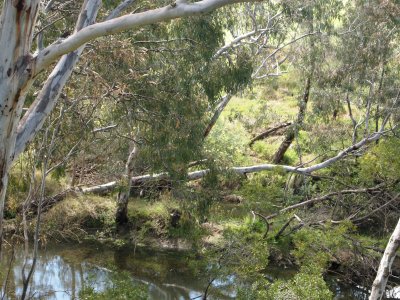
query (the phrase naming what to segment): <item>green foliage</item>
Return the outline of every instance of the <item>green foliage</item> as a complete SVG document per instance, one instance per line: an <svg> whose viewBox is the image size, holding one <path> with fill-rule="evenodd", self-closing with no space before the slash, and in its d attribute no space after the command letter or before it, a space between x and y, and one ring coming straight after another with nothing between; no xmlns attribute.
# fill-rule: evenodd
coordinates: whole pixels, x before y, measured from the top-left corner
<svg viewBox="0 0 400 300"><path fill-rule="evenodd" d="M225 118L220 118L220 120L216 123L206 141L205 147L207 152L211 156L222 165L228 165L241 164L247 161L244 155L248 142L248 135L245 129L241 123L237 121L228 122Z"/></svg>
<svg viewBox="0 0 400 300"><path fill-rule="evenodd" d="M59 166L53 170L51 174L51 177L56 180L58 181L65 177L66 175L66 171L65 166Z"/></svg>
<svg viewBox="0 0 400 300"><path fill-rule="evenodd" d="M147 287L145 285L132 281L130 273L125 272L112 272L110 277L110 281L106 283L106 286L104 290L100 291L96 290L91 286L95 284L90 279L84 283L84 287L82 289L79 293L79 299L86 300L103 300L114 299L118 300L139 299L137 300L144 299L142 300L148 299Z"/></svg>
<svg viewBox="0 0 400 300"><path fill-rule="evenodd" d="M274 144L271 144L264 141L256 141L253 146L252 149L256 152L259 157L266 159L271 159L273 155L276 151L278 149L278 145Z"/></svg>
<svg viewBox="0 0 400 300"><path fill-rule="evenodd" d="M116 207L114 199L104 198L91 195L87 196L77 197L68 197L63 201L58 203L49 210L42 218L42 232L44 239L49 238L60 238L74 240L78 241L87 235L87 231L101 230L104 233L110 233L114 227L114 220ZM36 224L32 223L32 228Z"/></svg>
<svg viewBox="0 0 400 300"><path fill-rule="evenodd" d="M362 157L360 161L361 168L360 173L360 178L368 183L373 182L376 180L380 181L382 180L388 182L395 182L399 180L400 168L400 159L398 154L398 150L400 146L400 140L397 138L390 138L381 140L376 146L369 150L367 154Z"/></svg>
<svg viewBox="0 0 400 300"><path fill-rule="evenodd" d="M258 295L258 299L281 300L301 300L305 299L316 300L324 300L333 299L333 294L329 289L321 274L322 270L314 265L309 266L303 266L301 270L292 280L284 281L279 280L270 285L264 290L259 291Z"/></svg>
<svg viewBox="0 0 400 300"><path fill-rule="evenodd" d="M273 205L283 198L284 194L285 178L285 173L280 173L278 169L276 172L269 172L269 171L258 173L253 175L246 181L243 184L239 191L240 195L241 195L247 200L246 202L253 208L251 209L258 208L264 211L269 212L273 210Z"/></svg>
<svg viewBox="0 0 400 300"><path fill-rule="evenodd" d="M132 232L135 243L142 242L146 242L151 238L178 238L189 241L193 247L197 247L197 243L201 240L205 233L204 229L200 227L196 219L196 207L192 207L188 204L179 202L170 195L162 195L161 199L152 201L144 199L132 199L128 205L128 215L130 223L134 225L136 231ZM171 212L179 212L180 217L175 226L171 223ZM186 198L184 202L194 202ZM207 216L204 212L201 216Z"/></svg>
<svg viewBox="0 0 400 300"><path fill-rule="evenodd" d="M320 229L314 228L305 228L295 233L293 237L294 249L292 253L296 259L299 265L315 265L321 268L327 267L328 261L335 259L336 254L347 249L350 249L349 241L345 239L343 235L354 228L350 222L346 222L336 226L328 226Z"/></svg>
<svg viewBox="0 0 400 300"><path fill-rule="evenodd" d="M264 270L268 263L268 259L269 255L267 243L263 237L265 230L264 224L258 222L253 222L253 220L247 218L243 220L241 225L233 226L224 230L224 239L222 243L217 245L213 248L205 250L204 254L207 259L200 263L205 263L209 266L207 272L211 278L218 278L229 275L234 274L246 282L260 279L263 277L260 271Z"/></svg>

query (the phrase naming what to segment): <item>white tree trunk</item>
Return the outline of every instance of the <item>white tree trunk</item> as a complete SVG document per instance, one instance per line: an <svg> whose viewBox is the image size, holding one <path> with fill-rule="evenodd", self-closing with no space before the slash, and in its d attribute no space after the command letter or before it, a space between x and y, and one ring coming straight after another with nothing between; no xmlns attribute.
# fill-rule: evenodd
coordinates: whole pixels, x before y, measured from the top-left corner
<svg viewBox="0 0 400 300"><path fill-rule="evenodd" d="M38 11L40 0L25 1L22 0L18 1L4 1L0 22L0 131L0 241L3 233L2 223L4 211L4 206L5 196L8 180L8 172L11 163L14 158L13 153L16 137L16 129L22 112L22 108L26 94L32 83L32 57L29 52L32 44L33 31Z"/></svg>
<svg viewBox="0 0 400 300"><path fill-rule="evenodd" d="M390 274L391 274L391 267L394 260L396 256L396 253L400 246L400 218L389 240L381 260L377 273L376 277L373 283L371 292L369 300L376 300L381 299L385 292L386 285Z"/></svg>

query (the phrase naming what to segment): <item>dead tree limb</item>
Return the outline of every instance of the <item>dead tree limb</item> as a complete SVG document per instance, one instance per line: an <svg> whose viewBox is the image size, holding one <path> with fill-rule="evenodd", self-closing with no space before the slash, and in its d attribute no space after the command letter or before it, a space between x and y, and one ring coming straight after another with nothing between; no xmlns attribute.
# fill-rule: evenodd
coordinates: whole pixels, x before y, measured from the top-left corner
<svg viewBox="0 0 400 300"><path fill-rule="evenodd" d="M265 171L273 171L277 170L311 176L313 172L323 169L344 158L368 144L377 140L386 132L382 126L380 131L375 133L370 136L363 139L357 143L341 151L336 155L321 162L308 167L298 167L285 165L269 164L264 164L242 167L227 168L226 170L241 175ZM169 174L165 172L161 173L155 174L149 174L132 177L132 186L139 185L146 182L157 181L169 178ZM113 181L100 185L80 189L81 193L95 193L99 194L108 192L114 189L117 185L117 181ZM186 179L190 181L200 179L207 175L211 171L208 169L204 169L202 170L194 171L188 173Z"/></svg>
<svg viewBox="0 0 400 300"><path fill-rule="evenodd" d="M293 205L289 206L278 211L277 213L267 216L267 219L271 219L279 215L288 211L296 209L301 207L331 199L332 197L340 195L352 194L367 193L377 193L381 192L379 190L385 185L381 184L371 188L353 189L344 190L336 192L332 192L322 196L313 198Z"/></svg>
<svg viewBox="0 0 400 300"><path fill-rule="evenodd" d="M292 216L284 225L278 232L273 239L278 240L285 230L296 217L294 216Z"/></svg>
<svg viewBox="0 0 400 300"><path fill-rule="evenodd" d="M280 129L288 127L288 126L292 125L292 122L285 122L270 128L269 128L263 132L254 137L249 143L250 148L255 142L266 138L278 131Z"/></svg>
<svg viewBox="0 0 400 300"><path fill-rule="evenodd" d="M267 217L257 212L252 210L251 213L255 216L257 216L261 218L265 223L267 228L266 227L266 231L263 236L264 240L267 237L270 229L270 225L268 220Z"/></svg>

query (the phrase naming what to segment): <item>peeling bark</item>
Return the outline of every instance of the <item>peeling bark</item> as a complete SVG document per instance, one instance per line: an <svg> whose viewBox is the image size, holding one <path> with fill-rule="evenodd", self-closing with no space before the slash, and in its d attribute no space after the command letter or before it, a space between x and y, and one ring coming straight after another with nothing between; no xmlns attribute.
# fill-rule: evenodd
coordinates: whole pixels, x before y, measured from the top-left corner
<svg viewBox="0 0 400 300"><path fill-rule="evenodd" d="M16 137L16 130L18 122L22 112L22 108L26 94L32 83L32 58L29 52L32 44L33 31L37 16L39 4L40 0L33 0L31 1L5 1L0 19L0 43L1 47L0 56L0 161L0 240L2 240L3 232L3 226L2 224L4 211L5 197L8 180L8 173L11 163L14 158L13 153Z"/></svg>
<svg viewBox="0 0 400 300"><path fill-rule="evenodd" d="M14 157L18 157L20 153L22 153L26 146L34 137L37 132L41 129L46 118L54 108L63 88L67 82L71 75L73 70L77 63L85 47L85 44L75 51L63 56L59 61L48 78L39 94L24 116L19 123L17 131L17 137L14 154ZM95 21L97 14L101 4L101 0L86 0L82 7L82 11L76 25L75 32L77 32L83 28L91 24Z"/></svg>

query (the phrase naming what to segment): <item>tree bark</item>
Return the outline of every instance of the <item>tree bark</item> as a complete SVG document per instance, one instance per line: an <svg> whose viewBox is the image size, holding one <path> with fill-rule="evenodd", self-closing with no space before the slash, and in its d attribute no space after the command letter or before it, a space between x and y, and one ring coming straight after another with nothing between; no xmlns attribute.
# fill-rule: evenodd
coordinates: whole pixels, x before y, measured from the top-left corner
<svg viewBox="0 0 400 300"><path fill-rule="evenodd" d="M1 64L0 71L0 176L0 251L3 232L3 227L2 223L3 219L5 198L8 179L8 172L13 158L13 153L16 137L16 128L22 112L22 108L27 91L30 87L32 72L31 66L32 57L29 53L32 43L34 26L36 21L40 0L24 1L20 1L4 1L0 23L0 60Z"/></svg>
<svg viewBox="0 0 400 300"><path fill-rule="evenodd" d="M69 79L85 47L85 44L75 51L61 57L61 58L45 82L43 87L33 103L20 121L18 126L14 157L18 157L20 153L22 153L28 143L33 140L36 133L41 129L46 118L54 108L65 85ZM76 25L75 32L76 32L89 25L94 23L101 4L101 0L86 0L83 5L81 12Z"/></svg>
<svg viewBox="0 0 400 300"><path fill-rule="evenodd" d="M128 222L128 202L130 194L132 183L131 179L133 174L134 166L135 161L133 160L137 157L138 149L136 145L134 145L132 150L129 155L125 167L126 177L125 188L118 193L117 204L116 218L115 220L118 228L124 225Z"/></svg>
<svg viewBox="0 0 400 300"><path fill-rule="evenodd" d="M311 76L306 79L306 85L302 100L299 106L299 111L296 122L293 124L291 126L288 130L284 140L279 147L274 156L272 160L273 163L277 164L281 162L286 152L292 143L295 137L296 133L303 122L309 98L311 83Z"/></svg>
<svg viewBox="0 0 400 300"><path fill-rule="evenodd" d="M385 292L386 285L389 277L391 273L391 267L396 256L396 253L400 246L400 218L389 240L380 263L377 273L376 277L373 283L371 293L368 300L377 300L382 298Z"/></svg>

